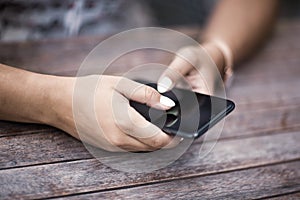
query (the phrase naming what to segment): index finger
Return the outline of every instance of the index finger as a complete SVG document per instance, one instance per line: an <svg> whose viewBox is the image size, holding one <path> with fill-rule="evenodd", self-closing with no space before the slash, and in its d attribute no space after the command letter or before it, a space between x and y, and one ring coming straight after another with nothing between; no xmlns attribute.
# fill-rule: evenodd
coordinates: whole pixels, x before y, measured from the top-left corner
<svg viewBox="0 0 300 200"><path fill-rule="evenodd" d="M176 56L169 66L163 73L159 79L158 82L158 86L157 88L160 93L163 93L173 88L176 83L179 79L190 71L196 65L198 57L197 48L198 47L186 47L182 49L181 49L177 52Z"/></svg>

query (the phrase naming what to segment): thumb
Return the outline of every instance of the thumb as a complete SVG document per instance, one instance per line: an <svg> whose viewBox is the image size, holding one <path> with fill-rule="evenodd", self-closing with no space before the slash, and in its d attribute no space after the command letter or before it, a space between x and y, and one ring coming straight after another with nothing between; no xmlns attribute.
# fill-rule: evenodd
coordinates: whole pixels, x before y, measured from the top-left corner
<svg viewBox="0 0 300 200"><path fill-rule="evenodd" d="M169 109L174 106L175 106L175 102L171 99L167 97L162 95L152 87L142 84L136 82L128 79L122 79L121 83L119 83L117 88L116 89L122 94L129 99L142 103L146 104L151 107L153 107L164 110Z"/></svg>
<svg viewBox="0 0 300 200"><path fill-rule="evenodd" d="M169 66L163 73L158 80L157 89L160 93L163 93L173 88L181 77L185 75L196 65L198 57L198 47L190 46L189 47L185 47L181 49L177 52L175 57Z"/></svg>

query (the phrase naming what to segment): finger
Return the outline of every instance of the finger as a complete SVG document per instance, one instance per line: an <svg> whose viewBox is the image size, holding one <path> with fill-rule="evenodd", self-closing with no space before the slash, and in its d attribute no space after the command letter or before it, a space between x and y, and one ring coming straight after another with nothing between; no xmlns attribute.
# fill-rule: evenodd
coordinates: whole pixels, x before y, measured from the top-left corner
<svg viewBox="0 0 300 200"><path fill-rule="evenodd" d="M148 121L133 108L129 105L128 101L124 96L133 96L128 94L126 89L131 87L136 88L137 84L141 88L141 84L136 83L132 81L127 80L120 86L127 86L124 88L119 88L125 95L123 96L117 92L115 93L116 97L119 103L114 105L114 109L119 113L114 114L115 123L123 133L125 133L129 135L135 139L155 149L161 148L167 145L171 142L173 138L165 133L159 128L150 122ZM135 86L136 87L126 85L129 82ZM142 101L138 98L136 98L143 103L147 101ZM149 86L142 85L143 88ZM143 93L142 98L146 95L142 92ZM152 89L160 95L160 94L152 88ZM136 99L135 95L133 99Z"/></svg>
<svg viewBox="0 0 300 200"><path fill-rule="evenodd" d="M112 131L113 129L113 134L105 134L105 139L109 145L107 150L112 151L120 151L124 150L129 151L151 151L155 149L147 144L145 144L126 133L131 132L133 126L137 125L142 126L144 125L141 123L135 123L130 115L128 111L128 106L132 109L129 104L128 99L118 92L114 91L112 100L112 116L115 123L111 125ZM144 121L148 122L144 118L143 122Z"/></svg>
<svg viewBox="0 0 300 200"><path fill-rule="evenodd" d="M120 130L120 132L119 134L115 134L114 138L109 139L109 144L110 142L111 146L109 149L109 151L119 152L124 151L136 152L137 151L151 151L155 150L154 148L146 144L145 144L134 138L129 135L125 134Z"/></svg>
<svg viewBox="0 0 300 200"><path fill-rule="evenodd" d="M166 149L170 149L175 147L184 140L184 138L178 137L174 137L172 141L167 145L162 148Z"/></svg>
<svg viewBox="0 0 300 200"><path fill-rule="evenodd" d="M128 134L145 144L146 144L156 149L162 148L166 146L172 142L174 137L170 136L165 133L159 128L150 122L144 119L144 117L139 114L136 110L131 107L129 107L129 115L133 124L132 128L131 129L127 134Z"/></svg>
<svg viewBox="0 0 300 200"><path fill-rule="evenodd" d="M148 121L133 108L127 103L126 105L125 103L121 105L118 104L119 109L117 109L118 113L118 114L114 116L115 123L118 128L124 133L145 144L152 147L152 148L157 149L161 148L167 145L172 141L173 137L170 136L165 133L159 128L150 122Z"/></svg>
<svg viewBox="0 0 300 200"><path fill-rule="evenodd" d="M215 79L214 77L207 73L198 72L200 73L186 76L187 81L189 82L192 87L192 89L193 91L206 94L211 95L214 93ZM200 70L203 71L203 68Z"/></svg>
<svg viewBox="0 0 300 200"><path fill-rule="evenodd" d="M171 89L176 84L179 79L190 71L196 64L198 58L197 47L187 47L178 51L176 56L169 66L164 72L159 79L157 88L160 93L163 93Z"/></svg>
<svg viewBox="0 0 300 200"><path fill-rule="evenodd" d="M138 140L128 135L127 144L124 145L123 148L128 151L134 152L141 151L152 151L157 150L151 146L141 142Z"/></svg>
<svg viewBox="0 0 300 200"><path fill-rule="evenodd" d="M153 88L149 86L132 81L124 78L125 79L121 79L119 83L117 84L116 89L118 91L126 97L130 99L138 102L143 103L151 107L154 107L160 109L165 109L163 110L169 109L174 106L175 106L175 102L169 98L160 94L160 93Z"/></svg>

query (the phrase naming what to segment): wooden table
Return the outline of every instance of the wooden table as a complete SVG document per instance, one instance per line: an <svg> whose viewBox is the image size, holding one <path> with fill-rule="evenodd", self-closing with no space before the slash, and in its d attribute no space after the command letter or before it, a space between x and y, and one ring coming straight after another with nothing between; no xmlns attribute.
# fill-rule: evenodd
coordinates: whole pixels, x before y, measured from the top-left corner
<svg viewBox="0 0 300 200"><path fill-rule="evenodd" d="M274 35L265 47L254 58L236 70L236 76L232 87L228 92L229 97L237 103L237 107L234 113L227 118L223 132L214 149L205 158L198 160L195 152L202 145L206 145L196 141L179 160L167 167L150 173L141 174L120 172L104 165L90 155L81 142L54 128L42 125L24 124L0 121L0 199L38 199L51 198L74 199L106 199L110 198L121 199L163 198L202 199L258 199L262 198L281 199L300 199L300 193L300 37L300 20L280 21ZM83 37L75 39L35 42L0 44L0 60L5 63L34 71L53 74L72 75L89 51L100 41L106 37ZM169 58L160 55L146 54L140 53L138 62L146 62L149 57L165 63L169 62ZM194 37L199 34L198 29L180 29ZM123 65L130 65L131 60L127 60Z"/></svg>

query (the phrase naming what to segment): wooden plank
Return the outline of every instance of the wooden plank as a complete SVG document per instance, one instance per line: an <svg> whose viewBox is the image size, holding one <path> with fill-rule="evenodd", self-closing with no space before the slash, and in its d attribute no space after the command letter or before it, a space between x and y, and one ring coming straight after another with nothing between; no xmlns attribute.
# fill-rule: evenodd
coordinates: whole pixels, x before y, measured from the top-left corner
<svg viewBox="0 0 300 200"><path fill-rule="evenodd" d="M0 44L1 49L6 49L6 51L0 53L0 60L2 63L37 72L49 74L72 75L72 76L76 75L76 72L85 58L93 49L96 46L103 40L108 38L110 36L98 36L90 37L82 36L82 37L63 39L48 40L31 42L4 43ZM197 37L200 29L191 27L193 28L179 28L179 31L183 31L191 37ZM146 56L149 58L156 58L156 52L151 56ZM127 63L130 63L132 57L128 57ZM109 48L105 54L109 54L110 49ZM156 60L162 58L159 54ZM145 56L148 52L146 49ZM107 55L99 55L104 57Z"/></svg>
<svg viewBox="0 0 300 200"><path fill-rule="evenodd" d="M277 58L275 60L273 57L267 58L268 55L259 57L260 54L247 62L242 64L241 66L237 66L235 72L235 83L238 79L239 82L249 85L249 82L256 83L256 81L263 82L289 81L291 79L295 79L299 77L297 76L300 72L299 66L300 62L299 56L300 50L296 50L290 49L288 54L280 52L272 52L271 55ZM163 51L153 50L143 50L141 51L133 52L121 57L111 64L110 69L106 74L112 74L129 71L133 66L137 66L149 63L160 63L166 66L170 63L174 55ZM296 55L293 57L286 57L285 55L289 56ZM276 54L280 54L277 56Z"/></svg>
<svg viewBox="0 0 300 200"><path fill-rule="evenodd" d="M225 127L224 131L229 133L225 133L225 135L232 136L238 136L241 132L245 133L246 132L250 134L254 131L256 132L270 130L270 131L274 130L290 128L299 126L299 121L300 97L296 97L289 99L283 99L279 98L274 101L262 101L255 104L242 104L242 102L236 102L237 104L236 110L226 118L225 122ZM43 133L52 132L56 131L56 129L48 126L32 124L27 124L10 122L6 122L0 121L0 137L43 132Z"/></svg>
<svg viewBox="0 0 300 200"><path fill-rule="evenodd" d="M75 160L91 158L89 154L81 144L80 142L63 132L56 129L35 130L34 126L27 129L26 124L22 126L18 126L12 123L11 127L21 127L14 130L24 130L24 132L13 132L12 136L9 135L12 133L3 134L3 136L0 140L0 154L0 168L6 168L17 167L42 163L62 162L68 160ZM279 133L296 130L300 130L300 120L299 116L300 110L300 101L298 106L280 107L277 104L254 110L243 107L240 109L237 105L237 110L225 120L224 128L219 138L218 137L220 129L219 128L215 128L209 131L206 135L210 137L205 140L208 141L212 141L217 139L226 139L252 137L262 135L267 135ZM202 142L203 137L195 142ZM27 134L31 132L35 134ZM39 152L45 152L42 154Z"/></svg>
<svg viewBox="0 0 300 200"><path fill-rule="evenodd" d="M283 19L279 20L278 25L278 29L283 30L287 30L292 31L290 30L296 31L300 31L300 27L299 20L298 18L293 18L295 19Z"/></svg>
<svg viewBox="0 0 300 200"><path fill-rule="evenodd" d="M247 109L255 110L257 106L258 107L267 106L268 104L272 104L277 103L277 106L286 105L285 101L292 105L299 103L291 101L300 97L296 86L300 84L298 76L299 72L300 73L299 69L300 60L296 60L294 61L281 61L280 64L289 63L286 68L276 68L275 73L272 67L277 66L277 65L263 63L262 65L254 65L252 69L250 66L246 67L246 71L247 77L238 71L232 87L228 91L229 98L234 99L238 105L246 105ZM4 135L15 134L20 134L27 133L32 131L36 132L36 130L41 131L48 130L52 129L46 126L38 125L17 126L13 123L3 122L0 121L0 137ZM147 57L144 51L139 57ZM258 67L265 69L262 75ZM293 87L289 87L290 84Z"/></svg>
<svg viewBox="0 0 300 200"><path fill-rule="evenodd" d="M299 53L299 37L288 37L293 27L284 26L286 27L277 29L278 34L274 36L274 40L270 41L268 45L273 44L280 48L270 51L266 49L256 56L257 57L237 71L237 79L235 85L229 92L234 94L231 96L238 101L243 103L260 101L263 99L274 100L277 98L292 98L298 96L297 87L288 87L282 84L282 81L289 85L299 85L298 77L299 71L299 61L298 57ZM65 75L71 73L72 76L87 53L100 41L107 37L94 37L92 38L80 38L76 39L72 38L64 42L61 40L16 44L3 44L3 48L8 49L0 56L5 60L14 62L14 55L16 60L21 59L16 64L35 71L41 71L46 73L59 74ZM145 50L143 53L139 53L138 57L142 58L142 62L136 63L136 59L132 59L137 55L128 56L125 60L121 60L122 66L116 62L116 69L121 69L125 70L124 65L129 66L135 66L135 64L139 64L151 61L161 62L165 64L169 64L170 56L165 58L158 53ZM282 37L284 41L292 39L287 45L288 49L282 49L282 45L278 42ZM296 23L287 23L296 26L296 30L298 30ZM253 95L257 90L259 94ZM274 88L279 88L275 92ZM245 76L251 76L246 79ZM260 86L264 83L264 87ZM242 86L246 85L246 89ZM292 43L296 46L291 46Z"/></svg>
<svg viewBox="0 0 300 200"><path fill-rule="evenodd" d="M266 131L270 132L275 130L279 130L287 128L298 127L299 131L300 121L299 115L300 109L300 105L296 106L287 107L279 108L275 108L263 110L254 110L256 111L249 110L245 110L241 112L238 111L233 113L225 119L225 126L222 135L223 138L229 137L238 136L257 133L262 133Z"/></svg>
<svg viewBox="0 0 300 200"><path fill-rule="evenodd" d="M277 28L275 30L272 35L267 42L268 42L268 45L264 47L264 51L269 52L278 51L282 51L292 49L299 49L299 46L296 45L299 44L300 41L298 37L297 39L297 35L299 35L300 31L300 29L296 27L291 27L287 29L281 29L278 27L282 24L278 24ZM299 19L298 22L299 24Z"/></svg>
<svg viewBox="0 0 300 200"><path fill-rule="evenodd" d="M200 144L194 145L178 160L174 163L167 167L150 173L131 173L116 171L100 163L96 159L51 164L10 169L0 170L0 192L2 199L33 198L41 198L104 190L117 188L126 186L133 186L183 178L205 175L269 164L283 162L290 160L295 160L300 158L300 143L299 145L300 136L299 132L292 133L266 136L237 140L219 141L208 155L204 158L199 158L199 154ZM102 159L116 163L119 158L117 154L112 154L112 156L108 156ZM211 148L211 144L205 143L202 148ZM126 159L126 155L122 154L121 156ZM135 162L135 166L142 163ZM168 155L168 151L164 152ZM147 156L148 160L151 157Z"/></svg>
<svg viewBox="0 0 300 200"><path fill-rule="evenodd" d="M227 92L228 97L242 104L247 104L260 102L265 101L276 101L276 99L281 99L283 100L291 98L296 98L300 96L298 87L300 84L300 80L292 80L290 81L286 81L285 83L275 82L263 84L254 84L242 87L235 87L235 85L233 85L231 89Z"/></svg>
<svg viewBox="0 0 300 200"><path fill-rule="evenodd" d="M271 200L299 200L300 198L300 192L298 192L294 193L285 195L279 195L275 197L266 198L266 199Z"/></svg>
<svg viewBox="0 0 300 200"><path fill-rule="evenodd" d="M236 109L234 113L239 112L255 111L262 110L266 110L278 108L278 109L286 107L296 107L300 105L300 97L292 97L290 98L279 98L272 100L274 101L269 101L261 100L263 101L254 102L250 104L246 102L245 104L238 102L236 102Z"/></svg>
<svg viewBox="0 0 300 200"><path fill-rule="evenodd" d="M287 101L293 103L288 99L296 99L300 97L298 91L297 85L300 85L298 76L300 68L299 69L300 60L283 61L268 63L264 62L260 64L258 63L251 68L250 66L241 69L245 71L245 72L238 71L232 87L228 91L229 98L234 99L238 105L245 104L255 110L254 106L263 104L264 105L274 102L280 102L283 104ZM13 132L19 132L19 133L31 131L31 129L41 130L50 130L46 127L41 125L27 125L28 131L26 127L16 126L10 123L0 122L0 138L4 134L9 134ZM141 57L140 64L149 58L151 53L157 54L153 59L163 59L164 56L158 58L159 53L155 52L149 51L149 56L146 51L144 52L140 52L136 54L131 54L128 56L132 58L135 56ZM286 67L276 67L276 66L284 65L285 63ZM121 59L119 62L125 63L125 61ZM129 61L128 65L134 64ZM16 130L14 129L21 129L22 130ZM275 67L276 70L272 69Z"/></svg>
<svg viewBox="0 0 300 200"><path fill-rule="evenodd" d="M280 81L276 83L273 82L264 84L264 87L262 87L262 83L256 80L253 84L246 85L245 83L240 82L233 86L229 92L229 98L233 99L237 104L239 109L239 105L243 105L242 107L248 110L251 109L251 112L264 107L272 110L272 107L267 105L275 105L275 107L279 107L283 105L288 105L290 106L299 105L299 94L297 85L300 85L300 80L295 78L288 84L284 84ZM17 123L3 122L0 121L0 137L6 135L15 134L20 133L18 134L26 133L32 131L36 132L37 131L52 130L49 127L41 125L20 125L19 127ZM289 115L289 111L282 111L281 116ZM298 113L292 111L292 116L294 116ZM292 87L287 86L292 84ZM232 116L233 120L236 118ZM298 110L297 106L295 110ZM238 111L235 111L234 115ZM279 115L276 116L280 117ZM259 82L259 84L256 83ZM237 85L240 84L240 86ZM246 115L246 113L243 114Z"/></svg>
<svg viewBox="0 0 300 200"><path fill-rule="evenodd" d="M298 34L299 36L300 31L299 20L300 19L296 18L294 19L282 20L284 19L279 20L275 28L274 35L274 36L271 41L268 45L267 49L269 50L290 48L292 44L293 47L293 42L298 41L299 43L299 38L296 38ZM273 38L276 38L277 43L271 42L275 39Z"/></svg>
<svg viewBox="0 0 300 200"><path fill-rule="evenodd" d="M43 132L50 132L56 129L49 126L37 124L29 124L13 122L4 121L0 121L0 138L6 136L18 135L23 134L27 134Z"/></svg>
<svg viewBox="0 0 300 200"><path fill-rule="evenodd" d="M298 97L294 95L287 95L292 91L291 90L288 86L290 85L295 86L299 85L299 84L296 79L296 75L298 74L296 66L292 69L296 71L293 71L295 75L293 77L292 76L290 81L286 81L286 78L281 80L285 80L285 88L280 86L269 83L270 86L271 84L271 92L267 93L269 94L264 96L264 92L260 87L263 85L258 82L264 79L260 78L264 76L259 77L255 80L253 81L259 83L254 86L254 87L260 96L259 98L255 98L253 101L250 96L250 101L244 100L248 97L248 99L250 94L249 94L251 90L248 90L248 96L245 92L243 95L244 101L240 101L243 103L249 103L253 106L253 102L265 102L265 104L270 101L269 97L272 97L272 101L271 104L274 105L278 105L275 103L277 103L286 99L289 101L293 99L297 99ZM84 182L83 178L78 178L85 183L81 184L80 183L82 182L76 182L75 180L75 184L72 185L71 191L68 190L68 188L65 183L63 183L63 187L60 187L61 180L63 182L66 180L74 180L71 178L73 178L71 173L69 173L65 176L59 177L59 174L63 176L63 172L58 170L60 172L58 175L56 173L54 179L50 179L50 183L45 183L46 187L45 191L43 191L37 190L42 193L47 193L48 197L49 196L51 192L48 192L52 189L50 188L54 188L53 190L59 193L60 192L64 194L66 193L69 194L73 191L77 192L76 187L76 183L81 187L79 191L80 192L84 192L87 187L87 192L91 191L98 190L97 187L95 190L95 185L96 185L99 184L101 185L102 189L107 187L109 188L110 187L115 188L113 187L118 187L120 186L111 185L106 183L106 187L100 184L102 183L102 182L91 182L89 183L94 184L92 187L88 187L88 183ZM47 172L51 172L51 175L55 173L55 171L51 171L50 168L52 166L56 167L56 169L60 167L62 165L64 166L63 169L67 171L72 171L72 167L73 165L78 166L74 168L78 170L76 171L80 171L80 167L84 166L84 162L82 161L78 161L74 162L62 163L53 164L49 165L49 168L43 165L41 166L33 166L24 168L14 169L12 170L17 170L17 174L22 174L21 170L25 169L25 173L27 173L29 168L31 173L28 174L30 175L34 174L33 171L38 168L38 172L43 175ZM292 106L288 108L288 115L281 111L286 110L286 108L282 109L281 107L278 112L280 114L273 116L271 125L267 122L266 124L270 126L275 124L275 126L278 125L281 127L281 123L275 123L280 121L286 122L287 120L288 127L296 122L297 124L297 117L296 113L298 107L293 107ZM54 160L50 162L59 162L63 160L66 160L68 155L70 155L71 154L67 154L65 149L56 154L55 154L51 157L50 153L45 156L45 160L48 158ZM17 179L22 181L25 182L24 180L30 179L31 177L27 175L22 175L19 179L15 177L14 176L12 172L10 175L11 176L7 175L8 178L4 179L5 181L9 180L9 178L13 179L15 180ZM41 153L39 151L40 147L39 147L37 142L35 142L38 137L42 134L36 134L39 136L33 140L35 144L32 146L34 146L36 150L31 150L33 151L37 154ZM253 130L258 127L258 131L262 131L260 129L263 124L264 120L255 122L259 124L259 126L255 126ZM33 159L34 162L30 163L31 162L23 163L25 165L26 165L34 163L39 164L39 162L42 156L38 157L39 158L35 160ZM40 144L43 145L47 145L48 140L48 138L51 134L53 138L53 133L49 133L49 135L44 138L45 142ZM131 176L129 181L131 181L131 184L140 184L139 180L137 183L134 181L135 177ZM43 148L43 152L44 151L48 152L51 148L51 150L56 147L53 146L49 146L51 147L48 149L48 147ZM242 122L251 124L253 119L248 121L247 122L247 118L246 121L242 115ZM55 141L62 141L59 143L65 143L66 140L64 139L55 138ZM37 178L39 176L35 175L32 177L38 180L37 184L38 183L42 183L43 184L44 182ZM77 144L73 143L76 145L71 144L71 149L77 150ZM298 149L294 150L293 155L296 154L298 155L299 152L299 146L296 146ZM255 162L264 162L262 158L258 158L259 161L255 160L253 164L259 164ZM38 188L38 185L34 185L36 184L30 182L28 187L37 186ZM148 175L148 180L152 180L152 176L157 176L156 174L152 175ZM158 179L154 179L154 182L162 179L165 177L158 176ZM90 163L94 160L88 160L87 164L89 165L89 164L93 167L94 165ZM64 157L60 161L59 158L59 154L63 154ZM83 176L88 175L84 173L86 172L80 172L79 175ZM278 150L276 156L281 155L283 153ZM270 161L271 160L271 162L278 162L273 160L272 161L273 158L269 160L267 159L265 163ZM59 145L62 147L65 146L58 143L58 144L54 142L53 145ZM25 162L30 158L23 155L21 155L25 158ZM172 177L170 178L170 174L171 172L169 171L169 178L168 175L166 179L169 179L167 180L172 179ZM24 149L20 148L15 152L21 152ZM95 176L101 177L101 174L94 173ZM20 158L21 162L17 165L22 166L23 161ZM296 141L300 139L298 138L299 137L291 139ZM84 151L82 157L80 154L79 158L85 157ZM46 56L46 60L49 59L48 61L51 60L51 55L50 58ZM73 66L71 65L73 64L68 61L67 61L69 66ZM277 90L273 90L272 87L277 87L278 87ZM75 159L75 161L78 157L75 156L70 159ZM289 73L289 72L284 75L288 78ZM292 110L293 108L297 109L294 113ZM146 182L148 181L144 179L140 182ZM267 77L271 78L268 80L273 80L270 75ZM238 167L234 165L233 167L234 169L238 168ZM279 142L277 142L277 149L279 145L280 146ZM268 140L273 142L273 137L271 140L271 138ZM125 176L124 174L121 174L121 178ZM125 186L126 185L124 182L120 182ZM269 86L265 89L267 90L270 89ZM26 144L30 144L30 138L28 138L29 143ZM21 146L25 146L25 142L21 144L23 145ZM69 165L67 164L71 164L72 166L66 166L64 165ZM2 170L2 172L5 171L7 172L9 170ZM107 176L105 180L106 180L110 179ZM71 54L66 54L66 56L73 54L69 52ZM272 94L272 91L275 91L275 94ZM249 75L253 77L253 73ZM240 136L244 133L240 132ZM284 151L287 149L283 148L282 150ZM286 156L286 152L282 155ZM253 158L249 160L253 162ZM13 182L13 183L17 184L17 181ZM19 191L21 190L17 190L17 196ZM31 197L35 199L31 193ZM258 61L262 64L263 66L262 61ZM276 92L280 91L279 95ZM269 149L270 152L274 150L270 149ZM189 169L190 173L193 170ZM62 62L63 64L62 60L57 62ZM58 63L55 63L56 67ZM57 68L55 69L59 70L61 69ZM284 92L280 92L283 90L285 90ZM278 102L278 96L280 100ZM264 107L260 106L260 109ZM11 144L14 144L12 140ZM228 149L231 146L227 146ZM246 156L244 156L244 159L246 159ZM93 168L97 170L97 167ZM182 171L185 168L181 168ZM110 170L109 173L113 173ZM59 186L57 187L56 188L57 183ZM22 193L18 195L22 195L24 193ZM15 147L12 145L11 148ZM252 163L248 164L251 166ZM29 148L25 150L28 151ZM81 164L77 165L75 165L79 163ZM182 176L187 176L186 174ZM26 179L21 179L23 178L28 178ZM248 82L250 79L247 79ZM247 82L244 82L244 84L247 83ZM295 91L293 90L292 90L293 93ZM263 154L266 155L266 152ZM76 179L77 177L78 176L74 177ZM270 70L267 72L271 72ZM249 87L247 88L245 89L249 89ZM20 137L18 140L20 141ZM175 169L177 168L173 168L173 170ZM208 172L206 171L206 173L210 173ZM29 194L31 190L29 190ZM196 146L199 145L198 143ZM234 146L236 145L231 144ZM241 147L238 148L242 149ZM219 154L221 151L220 149ZM184 162L185 160L181 161ZM140 175L138 178L141 177ZM238 92L235 93L238 94ZM236 97L239 98L239 96ZM18 153L17 154L14 155L18 155ZM97 163L94 164L97 165ZM295 52L297 51L292 51ZM279 66L281 65L276 65ZM292 65L295 66L297 65ZM277 99L276 97L277 94ZM260 98L263 97L265 98ZM264 113L266 112L261 112ZM274 135L277 136L279 135ZM65 137L67 136L62 136ZM224 142L226 141L221 141ZM286 144L289 145L291 144ZM275 157L273 154L272 155ZM291 158L294 159L296 158ZM84 168L87 169L89 168ZM198 171L199 173L199 168Z"/></svg>
<svg viewBox="0 0 300 200"><path fill-rule="evenodd" d="M148 199L254 199L267 197L273 195L292 192L300 190L300 173L299 169L300 165L300 161L290 163L268 166L214 175L184 179L156 184L152 184L144 186L122 189L82 195L66 197L61 199L131 199L142 199L146 197Z"/></svg>
<svg viewBox="0 0 300 200"><path fill-rule="evenodd" d="M237 70L236 75L234 79L232 87L227 91L228 96L234 99L240 104L251 104L259 102L270 102L277 101L278 98L282 101L299 97L298 86L300 85L300 81L299 76L300 72L299 69L300 61L298 58L297 60L283 61L279 61L267 63L263 62L259 64L257 63L252 65L251 62L246 66L240 70Z"/></svg>
<svg viewBox="0 0 300 200"><path fill-rule="evenodd" d="M0 58L1 62L14 66L15 66L33 71L46 73L49 72L53 72L57 70L64 71L76 70L87 54L90 51L101 41L109 36L98 36L94 37L80 37L64 39L43 40L39 41L31 42L24 42L2 43L0 46L7 51L1 51Z"/></svg>
<svg viewBox="0 0 300 200"><path fill-rule="evenodd" d="M51 45L51 42L38 44L38 42L31 44L1 44L0 47L2 46L13 54L12 55L0 54L0 61L6 64L22 68L33 71L50 74L75 75L77 70L84 59L97 43L98 45L99 41L97 39L93 45L87 42L86 47L79 42L72 40L64 42L60 40L60 43L52 42L57 45ZM266 62L284 61L297 59L300 51L299 48L294 48L289 46L284 49L278 49L270 51L264 50L260 51L251 61L251 67L257 63ZM155 51L150 51L144 50L146 56L142 56L145 62L150 62L157 61L162 64L168 65L170 58L164 59L162 55L155 53ZM128 63L132 63L132 57L126 56L125 63L124 61L120 67L116 62L117 68L121 68L124 64L133 67ZM282 47L282 45L277 42L279 38L274 38L274 45ZM296 42L292 39L291 43L299 47L300 42ZM42 45L45 45L45 48L41 48ZM73 45L69 44L73 41ZM98 55L102 57L106 55ZM267 46L272 42L271 40Z"/></svg>
<svg viewBox="0 0 300 200"><path fill-rule="evenodd" d="M270 40L265 42L269 42L267 46L263 49L268 52L288 50L292 48L293 49L299 49L299 46L296 45L299 44L299 37L298 39L296 35L299 34L300 31L296 29L294 34L292 29L290 30L283 30L285 31L276 30L274 34L268 39Z"/></svg>
<svg viewBox="0 0 300 200"><path fill-rule="evenodd" d="M238 65L235 71L236 75L234 80L239 82L243 84L248 84L249 86L249 82L255 85L256 81L260 81L260 83L264 81L269 82L273 81L274 82L278 79L281 81L288 81L290 77L291 78L294 79L298 75L300 70L299 71L300 60L299 58L293 59L272 60L268 61L259 60L258 58L254 58L253 60L247 61L249 62L243 64L240 68ZM299 50L298 54L299 55L300 54L300 50Z"/></svg>
<svg viewBox="0 0 300 200"><path fill-rule="evenodd" d="M7 137L0 139L0 169L11 167L17 167L29 165L41 164L82 159L93 158L89 153L84 147L80 141L75 139L63 132L58 130L53 130L46 133L42 133L26 135L13 136Z"/></svg>
<svg viewBox="0 0 300 200"><path fill-rule="evenodd" d="M299 96L297 87L288 87L287 85L295 86L300 84L298 79L299 67L298 51L288 50L288 54L286 49L284 53L280 52L274 56L274 52L269 53L275 58L264 60L265 56L260 57L258 56L243 67L236 74L236 79L233 86L229 91L230 97L241 103L251 103L267 99L273 101L277 98L291 98ZM42 68L35 68L34 71L42 71L47 69L46 73L62 74L75 73L67 70L74 69L74 65L78 66L81 61L76 61L77 58L84 59L77 56L75 56L75 60L64 53L56 51L55 47L60 45L57 42L44 48L40 47L39 43L33 44L25 44L24 51L25 49L38 48L40 55L34 56L36 59L43 58L46 54L47 60L34 61L30 58L30 62L35 63L42 62L45 63ZM133 66L147 62L160 62L167 64L170 60L170 56L161 55L156 52L146 51L139 53L137 57L136 54L129 56L124 60L121 59L121 63L123 63L127 66ZM79 51L79 48L68 40L65 47L60 49L62 49L69 52L68 53L73 56L77 54L73 51ZM75 62L63 69L64 64L59 64L57 63L51 64L51 62L64 60L65 58L70 60L65 62ZM297 60L287 60L287 58L281 56L290 55L295 54ZM115 69L125 70L124 65L122 67L117 61ZM138 62L135 61L138 59L131 59L135 57L143 58ZM53 54L56 59L52 57L52 53L50 52L53 47L53 52L59 55ZM24 64L28 63L30 67L32 65L25 60L21 59ZM84 44L84 40L79 40L78 45ZM91 50L93 42L87 44L91 46L86 48ZM42 45L48 45L45 41ZM63 56L63 58L57 57L58 55ZM24 45L20 45L16 47L21 47Z"/></svg>
<svg viewBox="0 0 300 200"><path fill-rule="evenodd" d="M34 71L48 73L52 74L75 75L74 71L76 71L83 60L90 51L101 41L107 38L109 36L97 36L95 37L83 37L55 40L48 40L36 42L10 43L4 43L0 44L1 49L6 49L6 51L1 51L0 58L1 62ZM284 28L280 27L282 23L279 23L274 36L263 51L257 56L263 59L269 58L268 60L272 59L279 60L290 58L298 58L299 52L299 44L300 40L297 36L298 26L297 21L292 23L284 22ZM197 36L199 29L192 27L179 30L193 37ZM295 51L291 50L295 49ZM149 57L155 56L153 55Z"/></svg>

